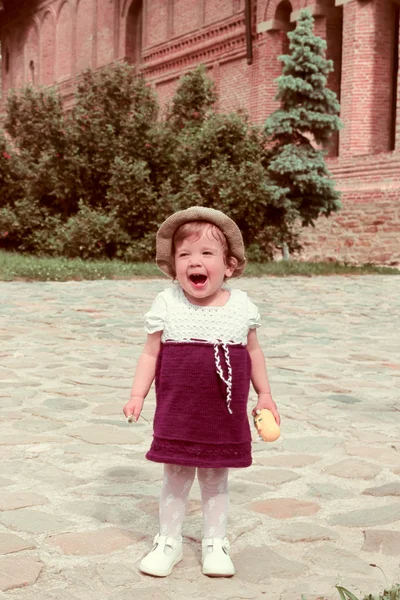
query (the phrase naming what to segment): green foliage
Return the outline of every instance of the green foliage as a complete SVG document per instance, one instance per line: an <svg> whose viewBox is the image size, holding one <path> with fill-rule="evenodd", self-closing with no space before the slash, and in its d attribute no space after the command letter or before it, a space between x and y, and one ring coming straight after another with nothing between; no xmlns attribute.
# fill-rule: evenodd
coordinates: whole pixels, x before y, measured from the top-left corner
<svg viewBox="0 0 400 600"><path fill-rule="evenodd" d="M64 134L64 118L61 100L57 92L49 88L35 88L28 85L22 92L12 91L7 100L7 113L5 123L5 129L20 152L25 153L32 159L39 159L44 153L64 153L66 145L66 140Z"/></svg>
<svg viewBox="0 0 400 600"><path fill-rule="evenodd" d="M217 99L214 82L206 76L206 70L203 65L199 65L196 69L181 78L180 84L174 96L168 118L173 126L181 128L190 124L195 126L203 122L208 112L210 112Z"/></svg>
<svg viewBox="0 0 400 600"><path fill-rule="evenodd" d="M117 64L95 71L88 70L84 72L76 97L76 103L71 115L71 137L70 161L74 174L75 188L71 191L76 203L80 198L88 205L94 208L106 209L112 205L113 198L109 190L114 162L117 157L128 153L131 160L141 159L145 154L146 139L154 121L156 120L158 107L153 94L142 78L135 77L132 68L125 64Z"/></svg>
<svg viewBox="0 0 400 600"><path fill-rule="evenodd" d="M93 210L80 201L78 213L70 218L62 228L59 233L59 238L63 255L70 258L79 257L84 259L93 258L99 258L105 256L113 256L115 253L115 248L120 241L124 242L125 238L124 233L121 229L115 213L109 213L107 214L100 210Z"/></svg>
<svg viewBox="0 0 400 600"><path fill-rule="evenodd" d="M298 234L292 224L300 216L306 225L319 215L336 209L333 186L327 178L323 159L312 146L281 144L279 134L273 136L250 124L245 113L218 114L214 108L217 97L213 83L202 66L182 78L165 119L158 119L158 105L153 92L142 78L136 76L132 68L125 64L116 64L105 68L83 73L72 110L63 113L60 97L53 89L28 87L10 95L5 133L0 140L0 248L45 254L85 258L117 257L126 260L151 260L154 256L155 234L160 223L174 211L197 204L221 209L235 219L241 229L252 260L261 262L272 257L276 248L285 242L293 252L299 249Z"/></svg>
<svg viewBox="0 0 400 600"><path fill-rule="evenodd" d="M18 158L4 134L0 130L0 208L12 203L23 195L23 188L21 182L22 179L19 172L19 162ZM0 231L0 241L4 232Z"/></svg>
<svg viewBox="0 0 400 600"><path fill-rule="evenodd" d="M385 589L382 594L378 596L370 594L364 596L363 600L400 600L400 585L396 585L389 589ZM352 592L341 586L335 586L339 593L341 600L359 600Z"/></svg>
<svg viewBox="0 0 400 600"><path fill-rule="evenodd" d="M59 95L52 89L28 86L21 91L12 91L7 101L7 114L5 122L5 128L14 149L13 159L15 199L28 199L36 205L48 209L50 214L69 213L68 203L69 197L69 190L65 183L69 174L64 158L70 146L70 133L67 120L64 115Z"/></svg>
<svg viewBox="0 0 400 600"><path fill-rule="evenodd" d="M53 254L58 252L60 248L52 237L53 233L61 224L60 218L56 215L52 215L49 210L41 205L31 198L17 199L11 206L11 204L4 206L0 209L0 232L4 232L0 237L0 248L9 249L18 249L24 252L32 252L38 254Z"/></svg>
<svg viewBox="0 0 400 600"><path fill-rule="evenodd" d="M313 34L313 18L308 10L303 10L297 24L295 31L288 34L290 41L290 54L280 57L284 64L282 76L277 79L279 90L276 98L281 101L281 107L269 117L265 124L265 132L269 141L269 148L267 154L267 171L276 186L286 189L287 209L287 224L299 220L303 226L310 225L321 215L327 216L340 208L340 194L335 190L324 160L324 153L317 145L327 143L334 132L338 131L341 126L338 115L340 107L334 92L326 88L328 74L333 70L333 63L325 58L326 42Z"/></svg>
<svg viewBox="0 0 400 600"><path fill-rule="evenodd" d="M265 158L265 136L260 129L250 125L247 116L241 113L221 114L209 111L203 121L197 122L195 128L189 120L176 130L175 137L174 163L170 172L169 185L167 197L162 196L162 200L178 209L183 209L196 204L220 209L233 218L241 228L246 246L252 243L258 248L255 255L260 260L271 259L275 248L285 239L292 239L285 229L285 192L272 184L264 166ZM182 95L179 87L177 94ZM186 86L187 80L181 85Z"/></svg>

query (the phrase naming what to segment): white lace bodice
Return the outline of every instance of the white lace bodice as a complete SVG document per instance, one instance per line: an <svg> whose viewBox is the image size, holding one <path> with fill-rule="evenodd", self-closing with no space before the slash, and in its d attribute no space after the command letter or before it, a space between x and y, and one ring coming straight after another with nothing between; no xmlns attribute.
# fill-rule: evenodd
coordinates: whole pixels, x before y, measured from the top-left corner
<svg viewBox="0 0 400 600"><path fill-rule="evenodd" d="M205 307L192 304L185 296L182 289L178 284L165 290L157 295L150 310L145 316L145 331L150 334L159 331L163 331L161 339L163 343L169 340L176 341L202 340L214 343L218 341L243 344L247 344L247 337L249 329L259 327L260 321L258 308L249 299L246 292L236 289L229 289L230 297L225 305L219 307L215 306Z"/></svg>

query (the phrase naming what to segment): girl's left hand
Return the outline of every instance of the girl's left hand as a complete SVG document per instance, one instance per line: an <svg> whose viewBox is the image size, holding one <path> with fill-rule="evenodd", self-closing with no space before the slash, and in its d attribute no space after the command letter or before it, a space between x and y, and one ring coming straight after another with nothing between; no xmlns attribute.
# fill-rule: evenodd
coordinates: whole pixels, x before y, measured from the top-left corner
<svg viewBox="0 0 400 600"><path fill-rule="evenodd" d="M258 410L265 409L270 410L274 417L277 424L280 425L281 419L276 405L272 398L271 394L259 394L257 405L253 410L251 415L256 416Z"/></svg>

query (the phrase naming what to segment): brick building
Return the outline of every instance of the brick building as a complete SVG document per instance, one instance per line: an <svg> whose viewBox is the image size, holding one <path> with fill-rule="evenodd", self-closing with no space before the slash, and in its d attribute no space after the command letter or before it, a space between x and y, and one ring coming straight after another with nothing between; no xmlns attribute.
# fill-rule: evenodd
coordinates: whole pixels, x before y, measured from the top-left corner
<svg viewBox="0 0 400 600"><path fill-rule="evenodd" d="M340 98L342 119L345 126L332 148L328 160L329 167L343 195L343 211L328 219L320 219L315 229L303 233L307 258L338 258L342 260L387 263L400 263L400 126L398 85L400 0L0 0L0 37L2 60L2 98L12 88L31 82L35 84L58 85L67 103L71 101L76 80L82 70L88 67L96 68L113 61L126 60L138 66L157 91L162 103L171 98L179 77L199 63L205 63L216 83L221 110L245 107L254 122L261 123L276 108L274 79L282 72L277 57L288 49L287 31L293 29L301 8L308 6L315 18L316 33L327 40L327 55L334 60L335 70L328 83Z"/></svg>

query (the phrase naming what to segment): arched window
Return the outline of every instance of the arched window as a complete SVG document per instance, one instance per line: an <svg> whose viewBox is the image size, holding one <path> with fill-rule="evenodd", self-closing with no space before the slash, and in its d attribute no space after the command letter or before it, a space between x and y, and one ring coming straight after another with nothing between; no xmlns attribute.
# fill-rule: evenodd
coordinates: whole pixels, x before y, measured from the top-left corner
<svg viewBox="0 0 400 600"><path fill-rule="evenodd" d="M292 6L289 0L283 0L277 5L275 16L275 20L279 25L281 33L282 43L282 54L287 54L289 51L289 39L287 33L295 29L295 23L290 22L290 18L292 11Z"/></svg>
<svg viewBox="0 0 400 600"><path fill-rule="evenodd" d="M133 64L140 64L141 60L143 41L143 0L133 0L127 16L126 31L126 41L125 56L128 61Z"/></svg>

